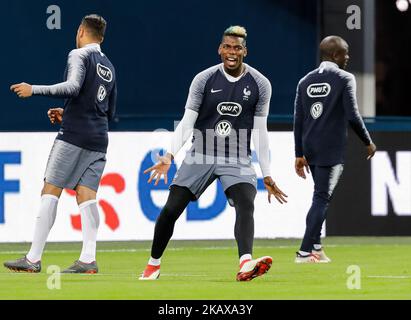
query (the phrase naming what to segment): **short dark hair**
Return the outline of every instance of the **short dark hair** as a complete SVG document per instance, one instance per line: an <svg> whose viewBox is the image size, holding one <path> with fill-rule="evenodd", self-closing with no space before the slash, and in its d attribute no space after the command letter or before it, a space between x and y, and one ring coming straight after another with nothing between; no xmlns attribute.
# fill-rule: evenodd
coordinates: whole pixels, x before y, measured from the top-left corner
<svg viewBox="0 0 411 320"><path fill-rule="evenodd" d="M342 38L338 36L332 35L324 38L321 42L319 47L320 49L321 60L327 60L332 58L334 53L338 52L343 48L348 46L347 42Z"/></svg>
<svg viewBox="0 0 411 320"><path fill-rule="evenodd" d="M82 20L81 24L97 39L101 41L103 40L105 33L107 24L105 19L101 16L96 14L92 14L85 16Z"/></svg>
<svg viewBox="0 0 411 320"><path fill-rule="evenodd" d="M237 25L235 26L231 26L226 29L223 34L223 38L226 36L232 36L239 37L243 39L244 47L246 44L247 32L245 28L241 26Z"/></svg>

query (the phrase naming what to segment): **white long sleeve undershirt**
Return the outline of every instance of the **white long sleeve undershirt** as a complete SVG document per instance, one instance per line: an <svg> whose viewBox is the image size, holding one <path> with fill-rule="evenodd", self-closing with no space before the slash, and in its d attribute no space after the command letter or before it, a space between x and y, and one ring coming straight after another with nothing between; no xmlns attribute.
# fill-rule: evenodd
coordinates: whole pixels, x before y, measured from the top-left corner
<svg viewBox="0 0 411 320"><path fill-rule="evenodd" d="M270 163L269 144L269 140L267 126L267 117L265 116L260 117L254 116L254 122L252 134L252 138L261 170L264 177L271 176Z"/></svg>
<svg viewBox="0 0 411 320"><path fill-rule="evenodd" d="M175 157L178 152L183 146L186 142L191 136L193 132L194 125L198 117L199 113L190 109L186 109L183 117L176 128L172 136L171 143L171 148L170 153Z"/></svg>

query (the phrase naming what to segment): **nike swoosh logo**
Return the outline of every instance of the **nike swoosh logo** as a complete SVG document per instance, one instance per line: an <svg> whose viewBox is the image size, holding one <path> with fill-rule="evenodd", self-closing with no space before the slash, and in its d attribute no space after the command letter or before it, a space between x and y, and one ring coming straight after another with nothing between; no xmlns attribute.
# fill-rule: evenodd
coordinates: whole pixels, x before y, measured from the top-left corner
<svg viewBox="0 0 411 320"><path fill-rule="evenodd" d="M214 93L221 92L223 89L216 90L212 89L211 88L211 93Z"/></svg>

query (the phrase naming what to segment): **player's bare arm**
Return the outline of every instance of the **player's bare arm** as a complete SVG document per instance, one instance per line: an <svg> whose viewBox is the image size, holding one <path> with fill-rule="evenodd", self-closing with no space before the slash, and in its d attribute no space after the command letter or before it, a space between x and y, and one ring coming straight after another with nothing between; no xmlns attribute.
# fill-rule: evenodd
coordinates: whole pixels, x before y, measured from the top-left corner
<svg viewBox="0 0 411 320"><path fill-rule="evenodd" d="M173 155L170 153L168 153L164 156L158 156L157 158L158 162L153 166L145 170L144 173L145 174L152 172L151 176L150 177L147 182L147 183L151 183L154 179L156 179L154 185L157 186L162 176L164 176L164 183L168 185L168 179L167 174L170 168L173 159Z"/></svg>
<svg viewBox="0 0 411 320"><path fill-rule="evenodd" d="M48 110L47 114L51 123L53 124L58 123L56 124L60 124L62 121L64 110L63 108L52 108Z"/></svg>
<svg viewBox="0 0 411 320"><path fill-rule="evenodd" d="M17 94L18 97L23 98L27 98L32 96L32 85L23 82L18 84L13 84L10 88L10 90Z"/></svg>
<svg viewBox="0 0 411 320"><path fill-rule="evenodd" d="M284 198L289 197L279 188L278 188L276 184L270 176L266 176L268 177L265 177L263 181L264 181L265 188L267 189L268 193L268 202L271 203L271 196L274 195L274 196L277 200L279 202L282 204L287 202L288 201Z"/></svg>
<svg viewBox="0 0 411 320"><path fill-rule="evenodd" d="M304 169L305 168L307 173L311 173L310 172L309 166L307 160L303 157L297 157L295 161L295 170L298 176L304 179L306 179L306 175Z"/></svg>

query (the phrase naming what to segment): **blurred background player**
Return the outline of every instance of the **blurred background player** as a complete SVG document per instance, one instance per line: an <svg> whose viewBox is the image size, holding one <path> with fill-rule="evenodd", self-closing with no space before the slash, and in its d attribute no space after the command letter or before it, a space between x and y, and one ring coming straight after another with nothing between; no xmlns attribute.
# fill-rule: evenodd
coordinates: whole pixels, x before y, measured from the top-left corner
<svg viewBox="0 0 411 320"><path fill-rule="evenodd" d="M100 16L93 14L83 18L77 32L76 41L76 49L71 51L68 58L64 82L48 86L31 85L26 83L12 85L10 89L21 98L25 98L35 95L46 96L58 98L66 98L64 108L53 108L48 111L48 115L52 123L61 123L61 128L56 138L50 154L46 169L40 207L36 222L33 241L30 250L26 256L18 260L5 262L5 267L15 271L41 272L41 258L48 235L54 223L56 215L58 200L64 188L74 189L77 194L77 202L80 207L83 238L83 246L79 260L62 272L69 273L97 273L98 269L96 261L96 241L99 222L99 215L96 199L96 195L105 165L108 142L108 121L114 116L116 103L116 80L114 68L108 58L102 53L100 45L103 41L106 28L106 21Z"/></svg>
<svg viewBox="0 0 411 320"><path fill-rule="evenodd" d="M295 263L326 263L331 261L325 254L321 244L321 230L333 192L343 172L345 151L347 135L347 122L366 146L368 155L367 160L371 159L375 153L376 147L373 143L358 110L356 95L356 83L354 75L345 71L349 58L348 52L350 48L345 40L336 36L328 36L320 44L321 63L319 67L306 75L298 84L295 102L294 127L295 147L295 168L297 175L305 179L304 167L307 173L311 172L314 182L314 193L311 207L307 215L305 234L299 251L295 259Z"/></svg>
<svg viewBox="0 0 411 320"><path fill-rule="evenodd" d="M250 138L253 130L253 138L268 195L268 201L273 194L280 203L286 202L285 195L276 185L271 177L270 169L267 124L271 94L271 85L268 79L255 69L244 63L243 59L247 55L246 40L246 30L239 26L232 26L224 32L218 52L221 57L222 63L207 69L197 75L191 84L183 118L174 132L171 152L159 158L159 162L144 173L153 172L148 182L155 180L156 186L163 175L167 185L167 173L174 157L194 131L194 140L191 148L174 178L167 201L156 222L150 260L140 279L145 280L153 280L159 278L161 257L173 233L175 223L190 202L198 199L210 184L218 178L222 184L229 203L234 207L236 212L235 235L238 247L240 269L235 278L239 281L248 281L267 272L272 263L272 258L268 256L257 259L252 259L252 252L254 233L254 224L253 215L256 192L256 175L251 163Z"/></svg>

